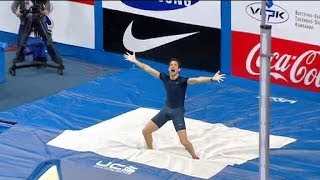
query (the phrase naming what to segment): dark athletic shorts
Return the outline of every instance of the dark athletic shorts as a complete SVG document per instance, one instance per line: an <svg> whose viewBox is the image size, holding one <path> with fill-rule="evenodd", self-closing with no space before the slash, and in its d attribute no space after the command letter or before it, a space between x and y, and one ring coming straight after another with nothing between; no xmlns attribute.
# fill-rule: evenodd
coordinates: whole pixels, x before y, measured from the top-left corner
<svg viewBox="0 0 320 180"><path fill-rule="evenodd" d="M152 118L152 120L160 129L167 121L172 120L176 131L183 130L187 129L186 128L185 126L184 115L185 111L184 107L176 108L173 109L166 106L156 115Z"/></svg>

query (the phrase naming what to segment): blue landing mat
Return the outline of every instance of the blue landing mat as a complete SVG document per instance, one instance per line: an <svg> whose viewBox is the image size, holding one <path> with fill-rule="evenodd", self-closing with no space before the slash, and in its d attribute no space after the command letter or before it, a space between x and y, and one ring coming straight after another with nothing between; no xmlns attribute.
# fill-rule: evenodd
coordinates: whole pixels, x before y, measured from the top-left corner
<svg viewBox="0 0 320 180"><path fill-rule="evenodd" d="M114 178L129 179L193 179L193 177L174 172L124 160L105 157L89 152L78 152L61 149L46 145L46 143L60 134L66 129L79 130L90 126L140 107L159 109L163 106L165 95L161 82L139 69L133 68L126 71L100 77L92 81L37 101L14 108L4 112L0 112L0 119L18 123L0 134L0 179L26 179L34 176L35 172L41 172L39 165L49 161L59 162L60 174L65 179L71 179L79 172L87 174L79 177L97 179ZM271 93L271 115L270 134L291 137L297 139L297 141L282 148L270 151L270 175L272 179L315 179L320 178L320 108L319 93L310 93L282 87L272 86ZM228 77L223 84L211 83L189 86L186 99L186 117L202 120L211 123L223 123L224 125L259 132L259 112L258 83L237 78ZM211 178L216 179L258 179L259 163L258 158L239 165L229 166ZM114 162L137 167L135 172L129 175L119 172L105 171L94 166L99 162ZM187 76L212 75L207 73L188 70L183 70L181 74ZM167 67L159 65L158 69L165 72Z"/></svg>

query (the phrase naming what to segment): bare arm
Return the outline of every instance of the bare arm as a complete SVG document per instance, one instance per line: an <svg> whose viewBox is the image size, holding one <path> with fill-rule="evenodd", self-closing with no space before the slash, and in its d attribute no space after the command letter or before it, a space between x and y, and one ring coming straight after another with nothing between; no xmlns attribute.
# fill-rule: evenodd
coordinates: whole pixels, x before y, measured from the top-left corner
<svg viewBox="0 0 320 180"><path fill-rule="evenodd" d="M128 53L124 54L125 60L129 61L133 63L139 67L140 68L147 72L153 76L157 78L159 78L160 74L161 73L150 66L141 62L136 59L135 54L134 52L131 56L131 54L127 52Z"/></svg>
<svg viewBox="0 0 320 180"><path fill-rule="evenodd" d="M221 80L222 81L223 81L225 77L225 74L220 74L220 71L218 71L214 76L210 77L206 77L202 76L194 78L189 78L187 82L187 83L191 85L194 84L209 82L213 81L217 81L219 84Z"/></svg>

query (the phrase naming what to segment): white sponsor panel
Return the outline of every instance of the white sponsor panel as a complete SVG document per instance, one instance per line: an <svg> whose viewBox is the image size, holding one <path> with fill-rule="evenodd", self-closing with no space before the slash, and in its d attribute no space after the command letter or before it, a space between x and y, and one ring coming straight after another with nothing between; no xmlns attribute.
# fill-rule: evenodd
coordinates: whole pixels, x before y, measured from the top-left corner
<svg viewBox="0 0 320 180"><path fill-rule="evenodd" d="M320 45L320 40L319 36L320 30L320 1L273 1L273 7L267 8L266 13L267 24L272 25L272 36L278 38L299 42L316 45ZM260 21L261 17L260 15L261 5L261 1L232 1L232 11L231 15L232 19L232 30L236 31L245 32L256 34L260 34Z"/></svg>
<svg viewBox="0 0 320 180"><path fill-rule="evenodd" d="M68 1L50 1L54 8L50 14L51 19L54 21L54 27L52 28L53 36L53 40L56 42L83 47L90 48L94 48L95 43L94 12L94 6ZM11 8L12 1L0 1L0 19L2 19L0 22L0 31L3 31L11 33L17 33L18 31L20 20L12 13Z"/></svg>
<svg viewBox="0 0 320 180"><path fill-rule="evenodd" d="M17 33L19 27L20 21L16 16L16 15L12 13L11 8L12 1L0 1L0 20L1 18L0 25L0 31L3 31L13 33Z"/></svg>
<svg viewBox="0 0 320 180"><path fill-rule="evenodd" d="M186 7L173 10L160 11L154 10L145 10L129 6L124 3L120 1L103 1L102 4L103 8L117 10L150 17L184 23L189 24L215 28L221 28L220 7L220 1L201 1L189 6L185 5L191 0L183 0L178 1L174 0L158 0L159 6L162 4L166 5L175 3L182 2L181 6L186 6Z"/></svg>
<svg viewBox="0 0 320 180"><path fill-rule="evenodd" d="M50 15L54 22L53 35L53 40L56 42L60 42L65 44L83 47L90 48L94 49L95 45L94 9L94 6L90 5L72 2L66 1L52 1L53 6L53 10Z"/></svg>

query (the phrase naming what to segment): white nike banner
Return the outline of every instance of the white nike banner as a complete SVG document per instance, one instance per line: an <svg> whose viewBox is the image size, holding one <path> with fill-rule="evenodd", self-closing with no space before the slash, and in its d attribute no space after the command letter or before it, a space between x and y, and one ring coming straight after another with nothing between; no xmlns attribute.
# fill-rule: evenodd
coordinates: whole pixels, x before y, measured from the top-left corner
<svg viewBox="0 0 320 180"><path fill-rule="evenodd" d="M137 7L132 7L126 4L121 1L103 1L102 4L103 8L121 11L151 17L183 23L202 26L207 27L217 28L221 28L220 4L220 1L199 1L189 6L186 2L188 1L180 1L186 3L180 5L178 4L173 4L177 1L164 1L160 0L154 3L158 7L171 5L176 7L181 6L181 8L177 8L172 10L147 10ZM139 2L136 3L139 4Z"/></svg>
<svg viewBox="0 0 320 180"><path fill-rule="evenodd" d="M133 36L132 31L132 26L133 22L131 22L127 28L124 34L123 39L123 44L125 47L127 49L133 52L143 52L169 43L175 41L192 35L197 33L199 32L187 33L183 34L173 35L166 36L153 38L147 39L138 39Z"/></svg>

